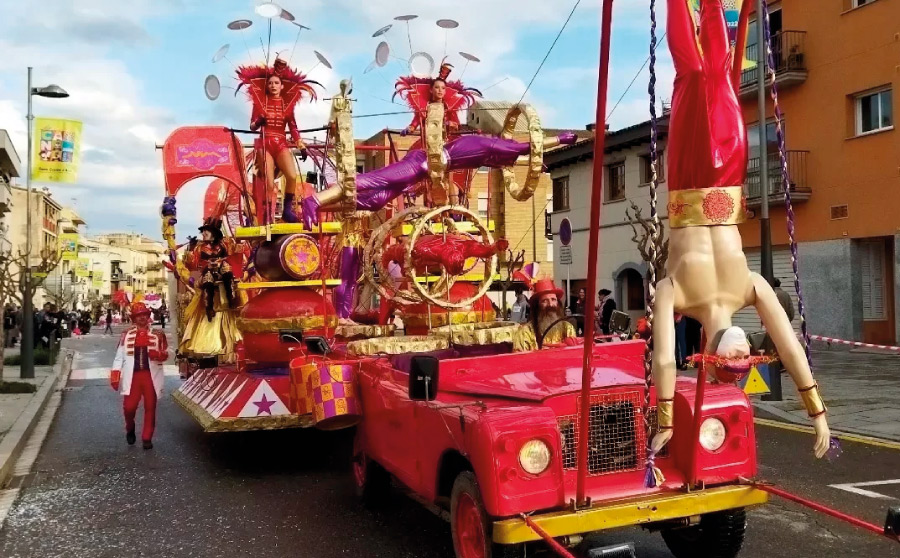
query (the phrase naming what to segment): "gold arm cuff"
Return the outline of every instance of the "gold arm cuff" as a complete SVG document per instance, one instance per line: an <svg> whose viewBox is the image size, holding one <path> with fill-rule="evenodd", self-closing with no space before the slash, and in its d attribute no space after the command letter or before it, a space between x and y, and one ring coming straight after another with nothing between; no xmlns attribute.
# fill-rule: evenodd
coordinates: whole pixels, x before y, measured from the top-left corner
<svg viewBox="0 0 900 558"><path fill-rule="evenodd" d="M671 429L674 425L674 399L670 400L659 399L657 403L657 424L659 429Z"/></svg>
<svg viewBox="0 0 900 558"><path fill-rule="evenodd" d="M732 186L730 187L690 189L686 190L669 191L669 202L667 206L670 227L677 228L696 226L731 225L742 223L746 220L746 201L743 195L743 186Z"/></svg>
<svg viewBox="0 0 900 558"><path fill-rule="evenodd" d="M828 412L819 392L818 384L812 384L814 385L802 389L798 389L799 394L810 417L814 418Z"/></svg>

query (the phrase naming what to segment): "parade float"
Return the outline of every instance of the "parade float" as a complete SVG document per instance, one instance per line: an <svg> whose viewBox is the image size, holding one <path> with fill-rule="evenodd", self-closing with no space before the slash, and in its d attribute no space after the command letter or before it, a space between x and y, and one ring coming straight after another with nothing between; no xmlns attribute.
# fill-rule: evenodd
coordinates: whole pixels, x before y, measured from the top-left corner
<svg viewBox="0 0 900 558"><path fill-rule="evenodd" d="M712 263L723 252L740 264L741 246L734 225L744 215L741 192L747 155L743 135L732 78L734 51L742 52L749 7L738 2L669 0L669 40L678 72L670 133L670 182L682 181L667 209L684 225L682 246L669 254L670 278L651 277L650 338L607 343L594 337L594 307L587 305L584 343L558 332L569 316L547 323L511 324L497 320L486 297L508 242L494 238L490 224L467 207L466 176L481 166L503 169L506 191L516 202L529 200L541 175L544 149L574 141L574 133L545 138L537 115L527 105L513 105L499 137L460 132L456 111L467 108L478 92L448 78L453 67L445 60L436 70L432 57L417 52L409 62L413 75L399 78L395 92L409 106L414 122L401 133L420 136L402 158L393 150L385 167L357 174L350 81L333 94L324 141L302 141L290 108L313 97L316 85L282 59L236 72L253 105L250 131L211 126L180 128L163 145L166 195L161 214L172 267L179 279L179 365L186 380L173 396L208 432L303 427L333 430L356 427L352 468L358 495L367 506L386 502L394 481L449 518L456 558L522 557L537 542L561 556L634 556L630 544L590 550L582 543L588 533L629 526L659 531L676 557L733 557L741 550L749 507L765 503L775 488L757 481L756 441L751 403L735 382L757 362L729 327L731 313L755 304L785 353L796 357L797 346L778 332L782 325L765 289L748 270L723 280L697 262ZM697 359L700 380L675 376L669 332L673 310L696 316L715 333ZM201 239L176 240L176 195L183 185L197 177L213 177ZM786 363L817 427L816 455L831 447L823 404L807 367L790 357ZM597 129L604 130L612 0L604 0ZM599 245L602 166L594 171L589 245ZM314 189L298 181L297 158L311 158L326 183ZM549 280L534 283L535 301L562 296ZM293 14L265 2L259 15L295 23ZM590 252L587 292L596 292L597 249ZM390 53L382 40L372 66L384 67ZM401 336L391 321L396 311L410 324ZM732 294L737 283L756 289L738 301ZM218 79L211 75L206 84L209 98L219 95ZM651 184L652 220L658 225L655 177ZM603 160L604 137L595 138L595 160ZM526 165L525 181L516 181L515 164ZM537 349L519 343L525 327ZM251 22L239 19L228 27L242 32ZM713 237L699 247L691 239L704 234ZM709 122L709 128L685 126L691 120ZM439 20L441 29L455 28L453 20ZM239 135L252 134L253 142L246 148Z"/></svg>

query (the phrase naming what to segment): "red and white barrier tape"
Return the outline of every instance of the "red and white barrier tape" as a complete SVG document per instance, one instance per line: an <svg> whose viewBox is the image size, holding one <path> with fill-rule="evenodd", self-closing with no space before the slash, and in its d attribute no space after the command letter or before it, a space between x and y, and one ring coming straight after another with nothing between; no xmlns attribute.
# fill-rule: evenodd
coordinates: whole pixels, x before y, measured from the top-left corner
<svg viewBox="0 0 900 558"><path fill-rule="evenodd" d="M894 346L881 345L850 341L830 337L815 335L810 335L810 339L812 340L857 347L870 348L900 352L900 347Z"/></svg>

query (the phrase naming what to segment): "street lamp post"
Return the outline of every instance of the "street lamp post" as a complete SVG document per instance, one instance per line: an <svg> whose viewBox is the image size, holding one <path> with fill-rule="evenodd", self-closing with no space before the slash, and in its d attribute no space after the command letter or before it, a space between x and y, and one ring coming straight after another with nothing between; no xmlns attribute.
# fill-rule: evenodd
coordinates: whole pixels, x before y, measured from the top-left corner
<svg viewBox="0 0 900 558"><path fill-rule="evenodd" d="M757 0L757 61L757 90L759 133L759 176L761 196L760 227L760 252L761 266L760 273L767 282L771 283L773 278L772 250L769 211L769 197L768 192L769 180L766 111L766 73L767 63L766 24L763 0Z"/></svg>
<svg viewBox="0 0 900 558"><path fill-rule="evenodd" d="M32 87L32 67L27 68L27 157L26 188L26 238L25 261L23 288L23 313L20 378L34 378L34 321L33 312L31 254L32 220L31 201L32 193L31 186L32 164L32 137L33 127L32 96L36 95L51 98L63 98L68 97L68 93L60 87L52 84L48 86L39 88Z"/></svg>

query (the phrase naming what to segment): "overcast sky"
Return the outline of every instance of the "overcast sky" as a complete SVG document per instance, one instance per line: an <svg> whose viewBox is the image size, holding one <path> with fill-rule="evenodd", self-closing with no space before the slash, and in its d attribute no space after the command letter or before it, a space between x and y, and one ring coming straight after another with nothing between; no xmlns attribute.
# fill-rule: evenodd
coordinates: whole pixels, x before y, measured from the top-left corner
<svg viewBox="0 0 900 558"><path fill-rule="evenodd" d="M210 102L203 94L203 79L213 72L226 87L235 85L232 65L264 61L261 39L268 41L267 21L254 14L255 0L0 0L0 127L8 130L24 164L25 156L26 66L33 65L35 86L57 83L72 94L65 100L34 98L35 115L83 120L82 164L77 185L50 186L58 201L73 206L88 221L88 234L130 230L159 238L158 207L163 195L160 153L154 148L177 126L204 124L247 126L250 108L245 96L224 88L218 101ZM290 63L305 72L314 67L316 49L332 61L333 71L319 64L310 75L326 87L325 97L334 92L340 79L353 77L356 115L405 110L390 101L395 79L405 73L410 46L405 24L392 19L407 13L421 16L409 23L413 51L427 51L438 62L446 52L458 78L466 63L457 52L470 52L482 60L465 68L464 83L482 90L486 99L518 101L576 0L568 0L281 0L280 4L311 30L302 32ZM599 0L582 0L569 24L525 98L537 107L544 126L579 129L594 120L599 38ZM616 1L609 105L611 109L647 58L650 26L649 0ZM609 124L615 129L649 119L646 68L613 114ZM180 192L178 237L195 234L205 182L196 181ZM385 127L402 127L409 122L409 114L355 119L355 136L365 138ZM272 50L290 59L298 29L284 20L275 20L272 30ZM371 33L392 22L394 27L385 35L395 57L386 67L364 74L379 41ZM297 118L301 128L323 125L329 110L327 101L298 106ZM658 65L660 96L669 98L674 74L664 41ZM227 30L227 22L247 18L255 24L244 32ZM445 32L434 24L441 17L459 20L459 28ZM223 44L229 44L228 58L212 64L212 56ZM664 6L660 6L658 35L664 31Z"/></svg>

